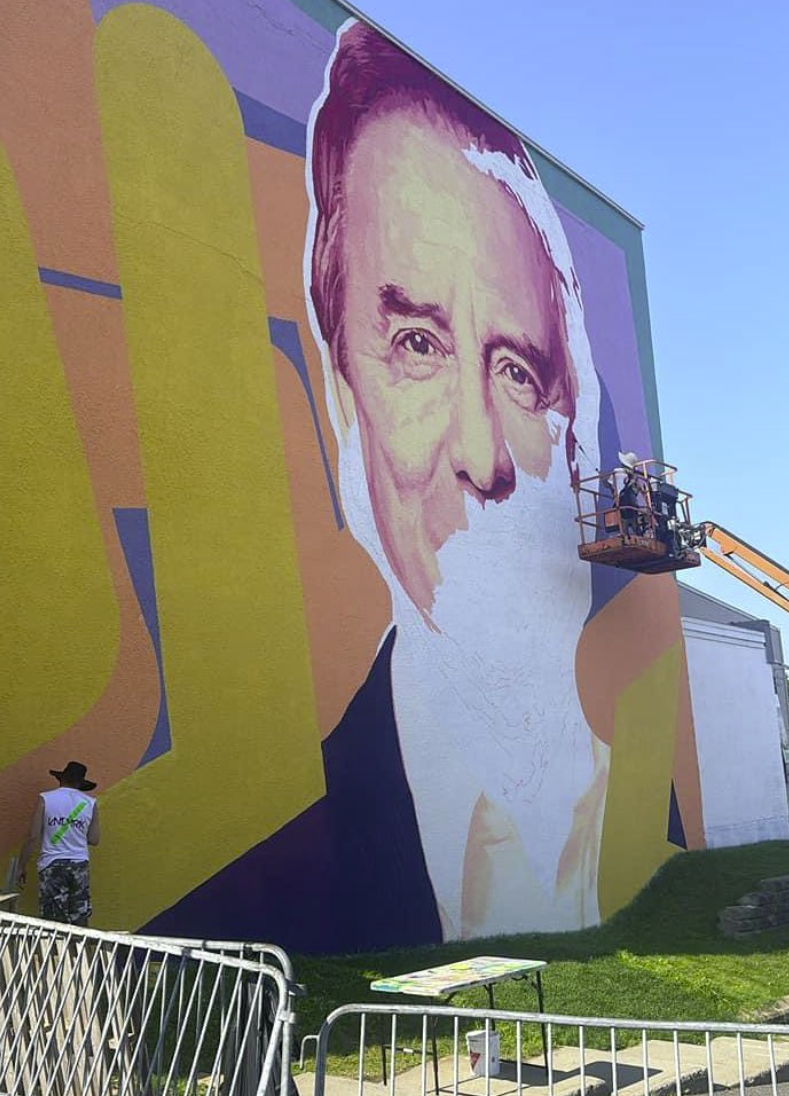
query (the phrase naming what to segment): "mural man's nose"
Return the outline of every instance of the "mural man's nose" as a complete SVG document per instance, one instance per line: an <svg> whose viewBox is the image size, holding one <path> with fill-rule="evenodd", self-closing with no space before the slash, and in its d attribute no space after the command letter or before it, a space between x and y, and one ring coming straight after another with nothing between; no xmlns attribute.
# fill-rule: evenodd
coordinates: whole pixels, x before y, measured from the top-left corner
<svg viewBox="0 0 789 1096"><path fill-rule="evenodd" d="M489 390L486 376L477 370L461 378L453 422L450 453L453 470L464 489L481 501L501 501L510 495L515 485L515 470L504 439L502 427Z"/></svg>

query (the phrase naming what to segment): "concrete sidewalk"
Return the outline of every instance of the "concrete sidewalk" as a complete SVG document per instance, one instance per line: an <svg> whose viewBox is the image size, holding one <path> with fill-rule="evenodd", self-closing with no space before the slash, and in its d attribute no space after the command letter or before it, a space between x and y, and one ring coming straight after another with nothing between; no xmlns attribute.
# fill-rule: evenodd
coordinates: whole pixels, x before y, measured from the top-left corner
<svg viewBox="0 0 789 1096"><path fill-rule="evenodd" d="M587 1048L585 1055L584 1083L582 1088L578 1047L557 1047L553 1055L554 1096L610 1096L616 1087L617 1096L644 1096L643 1050L640 1045L618 1051L616 1057L616 1086L611 1053ZM673 1096L676 1091L674 1045L672 1041L648 1040L648 1089L651 1096ZM711 1039L713 1085L716 1091L739 1088L739 1061L736 1037L721 1036ZM679 1043L681 1092L687 1096L709 1092L705 1046ZM766 1042L752 1039L742 1039L744 1084L748 1087L770 1085L770 1060ZM529 1089L529 1096L548 1096L547 1080L541 1055L523 1062L521 1069L522 1086ZM518 1089L516 1063L502 1061L500 1075L490 1080L490 1096L516 1096ZM397 1096L422 1096L422 1064L397 1074L395 1088ZM460 1056L458 1092L463 1096L486 1096L485 1079L471 1077L467 1056ZM776 1075L778 1082L789 1082L789 1040L788 1036L774 1039ZM358 1096L358 1083L356 1079L331 1075L327 1078L326 1096ZM452 1094L454 1082L452 1057L445 1057L439 1063L440 1085ZM304 1073L295 1078L300 1096L314 1096L314 1073ZM364 1087L367 1096L388 1096L391 1089L377 1081L366 1081ZM426 1092L433 1092L433 1064L429 1057L426 1063ZM781 1096L789 1096L789 1085L781 1085ZM752 1096L771 1096L772 1088L768 1087L764 1094L754 1092Z"/></svg>

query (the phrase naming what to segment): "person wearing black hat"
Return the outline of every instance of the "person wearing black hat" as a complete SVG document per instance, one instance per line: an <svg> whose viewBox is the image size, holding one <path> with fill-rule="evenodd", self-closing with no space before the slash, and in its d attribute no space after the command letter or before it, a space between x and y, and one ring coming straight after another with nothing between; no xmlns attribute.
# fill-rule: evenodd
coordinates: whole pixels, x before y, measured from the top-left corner
<svg viewBox="0 0 789 1096"><path fill-rule="evenodd" d="M99 814L95 799L86 794L97 786L88 779L86 765L71 760L63 770L49 770L59 783L58 789L41 793L37 807L32 819L28 837L20 853L17 881L19 887L25 886L27 861L35 846L40 843L38 860L39 894L39 914L43 919L74 924L86 927L92 912L90 900L89 873L89 846L98 846L100 838Z"/></svg>

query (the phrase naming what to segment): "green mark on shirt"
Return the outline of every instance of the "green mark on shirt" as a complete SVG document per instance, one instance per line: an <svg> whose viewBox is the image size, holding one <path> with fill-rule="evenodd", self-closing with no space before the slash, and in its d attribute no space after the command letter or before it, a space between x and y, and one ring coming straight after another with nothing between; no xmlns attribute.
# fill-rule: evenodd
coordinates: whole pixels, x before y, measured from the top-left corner
<svg viewBox="0 0 789 1096"><path fill-rule="evenodd" d="M59 844L74 822L87 805L85 800L76 806L70 813L63 824L56 830L51 839L51 844L55 845Z"/></svg>

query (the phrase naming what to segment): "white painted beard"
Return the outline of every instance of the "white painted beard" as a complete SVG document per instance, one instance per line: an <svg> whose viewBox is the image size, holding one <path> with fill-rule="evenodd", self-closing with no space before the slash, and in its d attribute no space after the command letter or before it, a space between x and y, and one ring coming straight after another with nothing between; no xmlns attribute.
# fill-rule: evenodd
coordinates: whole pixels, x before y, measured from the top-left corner
<svg viewBox="0 0 789 1096"><path fill-rule="evenodd" d="M437 554L441 579L430 615L436 630L431 630L392 572L377 532L368 491L358 427L354 425L341 448L339 469L342 502L352 533L377 564L390 589L397 635L392 658L392 688L402 755L415 806L430 876L441 908L451 925L460 924L463 864L471 814L481 794L504 811L516 827L549 910L555 887L558 863L572 827L574 807L592 782L595 768L591 734L578 701L574 670L576 646L591 605L591 573L577 557L576 511L565 458L563 421L556 416L554 457L544 482L519 471L514 492L505 502L483 505L466 496L467 529L453 533ZM513 925L492 923L490 931L515 931L524 926L524 910L515 910ZM559 916L548 924L528 927L573 927Z"/></svg>

